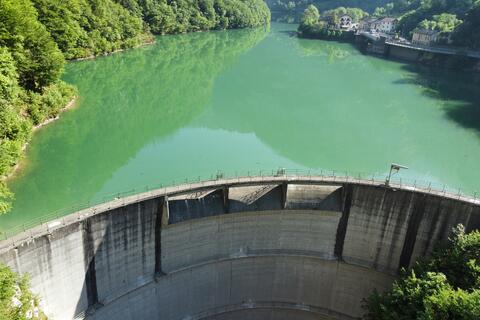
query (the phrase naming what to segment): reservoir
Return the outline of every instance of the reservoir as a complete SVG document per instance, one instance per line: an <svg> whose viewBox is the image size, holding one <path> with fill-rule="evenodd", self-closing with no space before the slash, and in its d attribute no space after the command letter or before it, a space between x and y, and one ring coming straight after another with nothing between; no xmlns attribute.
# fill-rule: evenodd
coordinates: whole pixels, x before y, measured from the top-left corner
<svg viewBox="0 0 480 320"><path fill-rule="evenodd" d="M88 61L68 63L63 80L77 86L80 95L75 108L62 114L60 119L36 132L18 172L9 184L16 197L12 211L0 218L0 231L4 231L58 210L65 214L76 205L108 200L125 191L141 192L149 188L200 178L204 179L221 172L228 176L281 168L296 169L318 173L334 170L340 174L385 175L392 161L408 166L401 176L412 184L430 182L437 187L472 194L479 190L480 172L480 80L472 74L452 70L441 71L363 55L351 44L295 38L295 25L273 24L267 29L219 31L159 37L154 45Z"/></svg>

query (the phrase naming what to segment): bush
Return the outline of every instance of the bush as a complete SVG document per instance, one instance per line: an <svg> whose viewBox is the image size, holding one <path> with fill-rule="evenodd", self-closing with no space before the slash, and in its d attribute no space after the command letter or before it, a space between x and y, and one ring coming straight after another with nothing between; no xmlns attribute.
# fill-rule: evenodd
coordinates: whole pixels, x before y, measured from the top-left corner
<svg viewBox="0 0 480 320"><path fill-rule="evenodd" d="M454 229L453 235L446 246L438 248L434 251L430 259L418 262L409 272L403 272L399 280L395 281L391 290L383 294L375 292L368 298L365 305L366 311L365 319L374 320L408 320L415 319L424 320L447 319L463 320L480 319L480 231L475 231L467 235L461 225Z"/></svg>
<svg viewBox="0 0 480 320"><path fill-rule="evenodd" d="M5 320L47 319L38 306L38 299L29 291L29 281L27 276L20 276L13 272L7 266L0 264L0 319Z"/></svg>

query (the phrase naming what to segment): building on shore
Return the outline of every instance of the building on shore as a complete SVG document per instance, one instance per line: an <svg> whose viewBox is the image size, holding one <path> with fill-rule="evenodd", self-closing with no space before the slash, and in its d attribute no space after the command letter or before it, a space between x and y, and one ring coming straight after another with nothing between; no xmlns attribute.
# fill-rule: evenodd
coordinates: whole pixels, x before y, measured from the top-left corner
<svg viewBox="0 0 480 320"><path fill-rule="evenodd" d="M390 34L395 32L397 27L398 21L396 18L386 17L382 19L381 18L378 24L378 31L383 33Z"/></svg>
<svg viewBox="0 0 480 320"><path fill-rule="evenodd" d="M389 17L379 18L370 17L361 21L360 24L359 29L363 31L370 32L378 32L388 34L394 33L396 29L398 24L398 19Z"/></svg>
<svg viewBox="0 0 480 320"><path fill-rule="evenodd" d="M438 31L425 29L418 29L413 32L412 40L412 44L417 45L430 46L438 42L439 37L440 33Z"/></svg>
<svg viewBox="0 0 480 320"><path fill-rule="evenodd" d="M331 30L350 31L355 31L359 28L359 24L354 22L353 18L349 15L343 15L339 17L334 15L329 16L325 17L319 21L323 23Z"/></svg>
<svg viewBox="0 0 480 320"><path fill-rule="evenodd" d="M369 17L365 19L364 19L361 21L360 22L359 29L362 31L368 32L375 29L376 24L375 23L380 19L374 18Z"/></svg>
<svg viewBox="0 0 480 320"><path fill-rule="evenodd" d="M337 27L341 29L349 29L351 28L353 23L353 19L351 16L347 15L344 15L340 17L339 22Z"/></svg>

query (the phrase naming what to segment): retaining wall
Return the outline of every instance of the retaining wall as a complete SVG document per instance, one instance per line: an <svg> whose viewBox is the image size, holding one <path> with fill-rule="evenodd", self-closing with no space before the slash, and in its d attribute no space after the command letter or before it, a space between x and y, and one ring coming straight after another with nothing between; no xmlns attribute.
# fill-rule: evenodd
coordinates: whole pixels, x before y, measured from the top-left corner
<svg viewBox="0 0 480 320"><path fill-rule="evenodd" d="M446 240L453 226L462 222L468 230L480 229L480 208L478 203L404 188L399 189L359 182L317 181L276 177L268 181L244 182L233 180L218 181L205 185L170 189L120 200L92 209L89 213L73 215L45 230L39 229L0 243L0 259L16 271L30 274L33 290L40 295L44 309L52 319L86 318L91 319L245 319L354 319L361 315L361 300L375 288L382 290L388 288L400 268L409 266L417 259L430 253L435 243Z"/></svg>
<svg viewBox="0 0 480 320"><path fill-rule="evenodd" d="M391 45L387 45L388 47L388 57L407 61L412 62L416 62L418 61L420 57L422 52L421 51L403 47Z"/></svg>

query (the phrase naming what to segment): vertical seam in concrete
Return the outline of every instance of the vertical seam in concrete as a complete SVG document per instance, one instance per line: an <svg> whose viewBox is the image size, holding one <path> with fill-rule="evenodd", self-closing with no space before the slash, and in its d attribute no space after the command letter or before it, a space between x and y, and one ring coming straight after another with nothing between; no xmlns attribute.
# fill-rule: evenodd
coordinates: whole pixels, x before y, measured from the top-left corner
<svg viewBox="0 0 480 320"><path fill-rule="evenodd" d="M155 218L155 236L154 234L155 240L155 269L154 271L155 275L160 275L164 274L162 270L162 260L161 239L162 223L163 209L165 200L164 198L160 201L159 202L157 212Z"/></svg>
<svg viewBox="0 0 480 320"><path fill-rule="evenodd" d="M224 214L228 214L229 212L229 187L228 185L224 185L222 188L223 205L224 213Z"/></svg>
<svg viewBox="0 0 480 320"><path fill-rule="evenodd" d="M86 219L84 222L83 237L84 253L84 257L86 264L85 283L87 296L88 308L92 307L98 303L98 295L96 275L95 262L94 242L91 227L91 219Z"/></svg>
<svg viewBox="0 0 480 320"><path fill-rule="evenodd" d="M414 194L414 203L413 208L408 224L406 233L404 243L400 257L399 262L398 270L405 269L409 267L415 245L419 227L423 218L425 209L426 201L426 195Z"/></svg>
<svg viewBox="0 0 480 320"><path fill-rule="evenodd" d="M426 242L424 246L423 245L422 256L426 256L431 248L432 244L436 238L438 234L438 227L439 223L438 222L442 220L443 221L442 209L444 198L440 197L438 200L436 208L431 210L431 217L429 217L430 221L432 221L429 225L429 229L428 227L426 238L425 236Z"/></svg>
<svg viewBox="0 0 480 320"><path fill-rule="evenodd" d="M344 204L342 214L337 227L336 237L334 251L334 255L338 258L336 259L342 260L344 244L346 234L352 201L353 185L343 185L344 193Z"/></svg>
<svg viewBox="0 0 480 320"><path fill-rule="evenodd" d="M474 230L480 229L480 213L477 206L477 208L470 206L468 222L464 224L467 232L470 232Z"/></svg>
<svg viewBox="0 0 480 320"><path fill-rule="evenodd" d="M281 199L281 209L286 209L287 202L287 198L288 186L287 182L285 182L281 184L281 192L282 190Z"/></svg>

